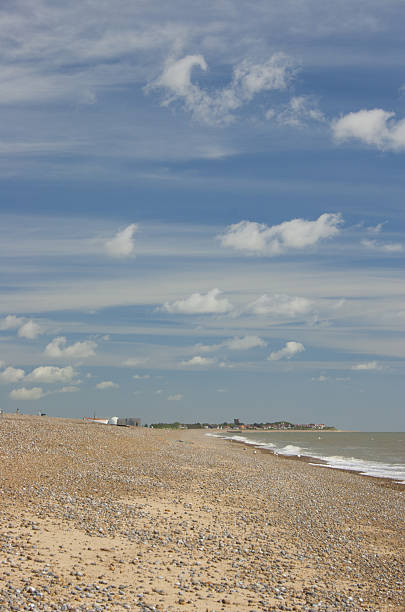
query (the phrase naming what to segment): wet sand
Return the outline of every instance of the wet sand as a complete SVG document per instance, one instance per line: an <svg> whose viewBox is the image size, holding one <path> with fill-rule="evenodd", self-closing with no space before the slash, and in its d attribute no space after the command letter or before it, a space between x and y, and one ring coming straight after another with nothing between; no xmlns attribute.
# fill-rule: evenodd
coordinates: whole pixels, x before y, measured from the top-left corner
<svg viewBox="0 0 405 612"><path fill-rule="evenodd" d="M323 468L265 453L231 442L205 436L203 431L162 431L106 426L78 421L5 414L0 421L0 610L196 610L204 612L282 610L404 610L404 489L386 486L380 480Z"/></svg>

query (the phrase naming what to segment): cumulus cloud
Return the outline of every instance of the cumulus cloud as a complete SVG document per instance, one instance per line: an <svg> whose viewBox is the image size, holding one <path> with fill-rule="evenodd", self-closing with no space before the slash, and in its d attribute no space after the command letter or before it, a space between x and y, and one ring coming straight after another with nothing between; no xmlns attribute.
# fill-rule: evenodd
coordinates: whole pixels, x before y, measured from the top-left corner
<svg viewBox="0 0 405 612"><path fill-rule="evenodd" d="M365 362L353 365L351 369L353 370L360 371L381 370L382 366L377 363L379 362L375 361L370 361L372 362Z"/></svg>
<svg viewBox="0 0 405 612"><path fill-rule="evenodd" d="M163 309L170 313L175 314L220 314L229 312L233 307L231 303L225 298L218 297L223 293L219 289L215 288L205 294L194 293L187 298L178 300L171 303L167 302L164 304Z"/></svg>
<svg viewBox="0 0 405 612"><path fill-rule="evenodd" d="M167 399L170 401L181 401L179 400L183 399L184 395L180 393L176 393L178 394L169 395Z"/></svg>
<svg viewBox="0 0 405 612"><path fill-rule="evenodd" d="M190 359L191 360L182 361L181 364L183 366L188 366L195 367L193 366L202 367L210 366L216 364L217 360L214 358L205 357L199 356L195 356Z"/></svg>
<svg viewBox="0 0 405 612"><path fill-rule="evenodd" d="M376 108L371 110L363 110L349 113L338 119L332 121L332 131L334 136L337 141L357 140L382 150L400 151L405 150L405 119L397 121L394 119L395 113Z"/></svg>
<svg viewBox="0 0 405 612"><path fill-rule="evenodd" d="M0 320L0 330L4 330L15 329L19 328L20 326L24 324L25 319L21 317L18 317L14 315L7 315L4 319Z"/></svg>
<svg viewBox="0 0 405 612"><path fill-rule="evenodd" d="M290 359L297 354L304 351L306 349L302 343L294 341L288 341L282 349L273 352L269 355L268 360Z"/></svg>
<svg viewBox="0 0 405 612"><path fill-rule="evenodd" d="M262 92L286 89L296 70L294 63L289 57L281 53L277 53L262 63L255 63L245 60L236 65L233 70L232 80L227 87L208 92L192 81L192 71L197 68L205 72L209 69L203 56L199 54L186 56L180 59L169 59L161 76L147 87L146 92L157 88L165 90L166 94L162 104L165 106L177 101L198 120L210 124L229 123L235 119L235 111L252 101L254 97Z"/></svg>
<svg viewBox="0 0 405 612"><path fill-rule="evenodd" d="M263 315L277 317L296 318L294 317L307 315L311 312L313 305L311 301L303 297L291 296L283 294L279 294L269 295L265 294L248 304L247 310L253 314L258 315Z"/></svg>
<svg viewBox="0 0 405 612"><path fill-rule="evenodd" d="M80 390L79 387L78 387L74 385L69 385L71 386L66 386L62 387L59 391L61 393L68 393L77 392Z"/></svg>
<svg viewBox="0 0 405 612"><path fill-rule="evenodd" d="M217 344L207 345L199 344L195 345L195 349L201 352L213 352L221 349L226 348L233 350L246 350L257 347L266 346L267 344L264 340L259 337L255 335L248 335L243 337L236 337Z"/></svg>
<svg viewBox="0 0 405 612"><path fill-rule="evenodd" d="M41 327L31 319L27 321L25 317L18 317L14 315L9 315L0 321L0 330L18 329L18 336L23 338L34 339L40 334L42 333Z"/></svg>
<svg viewBox="0 0 405 612"><path fill-rule="evenodd" d="M38 387L34 387L29 389L24 387L13 390L9 393L10 398L14 400L36 400L41 399L45 395L42 388Z"/></svg>
<svg viewBox="0 0 405 612"><path fill-rule="evenodd" d="M77 342L66 347L67 342L66 338L62 336L53 339L45 348L45 354L50 357L57 358L69 358L80 359L89 357L94 355L97 344L92 341Z"/></svg>
<svg viewBox="0 0 405 612"><path fill-rule="evenodd" d="M96 386L97 389L102 390L115 388L119 388L119 384L115 383L112 381L103 381L99 383Z"/></svg>
<svg viewBox="0 0 405 612"><path fill-rule="evenodd" d="M360 242L365 247L377 251L388 253L400 253L404 251L404 246L400 243L385 243L374 240L365 239Z"/></svg>
<svg viewBox="0 0 405 612"><path fill-rule="evenodd" d="M339 225L343 222L340 213L324 213L316 221L310 221L298 218L272 226L244 220L238 223L228 226L224 234L218 236L222 246L234 248L236 250L263 255L278 255L293 249L301 249L313 246L322 240L336 236L339 231Z"/></svg>
<svg viewBox="0 0 405 612"><path fill-rule="evenodd" d="M42 331L40 325L31 320L29 320L21 326L18 330L18 336L29 339L35 339L39 335L40 335Z"/></svg>
<svg viewBox="0 0 405 612"><path fill-rule="evenodd" d="M16 368L9 366L4 371L0 373L0 382L5 383L15 383L22 380L26 374L23 369Z"/></svg>
<svg viewBox="0 0 405 612"><path fill-rule="evenodd" d="M144 375L133 375L133 378L138 380L149 379L150 377L149 373Z"/></svg>
<svg viewBox="0 0 405 612"><path fill-rule="evenodd" d="M105 246L108 254L114 257L125 257L130 256L134 249L134 243L133 236L139 227L135 224L129 224L126 228L119 232L111 239L106 242Z"/></svg>
<svg viewBox="0 0 405 612"><path fill-rule="evenodd" d="M263 339L258 336L254 335L248 335L243 337L235 337L225 343L227 347L232 350L247 350L252 348L261 347L267 346L267 343Z"/></svg>
<svg viewBox="0 0 405 612"><path fill-rule="evenodd" d="M47 366L41 366L34 369L31 373L27 375L26 380L30 382L47 383L63 383L71 381L78 373L70 366L65 367Z"/></svg>

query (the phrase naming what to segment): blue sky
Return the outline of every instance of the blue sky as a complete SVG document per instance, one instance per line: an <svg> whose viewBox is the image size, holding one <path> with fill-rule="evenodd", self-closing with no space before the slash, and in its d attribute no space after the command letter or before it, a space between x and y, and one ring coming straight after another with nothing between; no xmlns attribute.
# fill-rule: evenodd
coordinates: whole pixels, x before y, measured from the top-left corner
<svg viewBox="0 0 405 612"><path fill-rule="evenodd" d="M391 0L386 2L254 1L192 2L84 1L4 1L0 10L1 53L0 202L0 404L2 409L62 416L140 416L143 421L222 421L238 417L245 421L287 419L297 422L325 422L352 429L404 430L404 360L404 177L405 131L404 2Z"/></svg>

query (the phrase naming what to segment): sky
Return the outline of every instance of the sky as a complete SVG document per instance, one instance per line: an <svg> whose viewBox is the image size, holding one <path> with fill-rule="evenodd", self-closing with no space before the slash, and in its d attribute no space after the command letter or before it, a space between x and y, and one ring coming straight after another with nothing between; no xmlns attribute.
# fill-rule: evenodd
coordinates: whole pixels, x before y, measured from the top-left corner
<svg viewBox="0 0 405 612"><path fill-rule="evenodd" d="M297 423L324 423L347 429L392 431L405 430L405 341L404 224L405 148L404 0L337 2L326 0L183 1L99 0L3 0L0 11L0 408L6 411L69 417L134 416L148 424L160 421L207 422L288 420Z"/></svg>

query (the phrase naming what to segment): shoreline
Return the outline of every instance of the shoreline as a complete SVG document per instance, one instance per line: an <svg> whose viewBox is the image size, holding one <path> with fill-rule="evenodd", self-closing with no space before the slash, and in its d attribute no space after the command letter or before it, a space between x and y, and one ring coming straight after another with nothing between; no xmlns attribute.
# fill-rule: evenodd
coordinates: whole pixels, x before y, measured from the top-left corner
<svg viewBox="0 0 405 612"><path fill-rule="evenodd" d="M294 455L296 454L287 455L276 452L269 448L265 448L259 444L256 445L254 442L250 443L246 441L236 440L229 437L213 434L207 434L210 436L240 444L248 448L253 448L257 451L268 453L276 457L284 459L304 462L314 466L319 465L323 466L327 469L349 473L366 478L368 478L381 483L381 485L401 491L405 491L405 483L396 480L388 477L371 475L362 473L361 471L348 468L338 468L328 464L325 460L309 455ZM339 430L337 433L352 433L349 431ZM283 430L276 430L280 432L286 432ZM232 430L225 430L228 432L232 432Z"/></svg>
<svg viewBox="0 0 405 612"><path fill-rule="evenodd" d="M65 419L5 416L0 423L0 607L0 612L17 609L89 611L152 610L163 612L211 612L295 610L391 612L404 609L403 578L405 571L403 517L405 513L405 500L401 491L341 470L320 470L300 460L281 461L270 452L249 452L240 444L229 444L229 439L208 437L201 431L157 431L140 428L115 428Z"/></svg>
<svg viewBox="0 0 405 612"><path fill-rule="evenodd" d="M327 462L321 459L307 455L284 455L281 453L276 453L270 449L265 448L239 440L235 440L231 438L216 436L220 439L241 445L248 449L253 449L261 453L269 454L277 458L284 460L289 460L303 462L312 466L321 465L330 470L348 473L364 478L369 479L379 484L388 488L400 491L405 491L405 484L386 477L375 476L364 474L359 471L342 468L335 468L327 463ZM217 437L213 435L212 437Z"/></svg>

